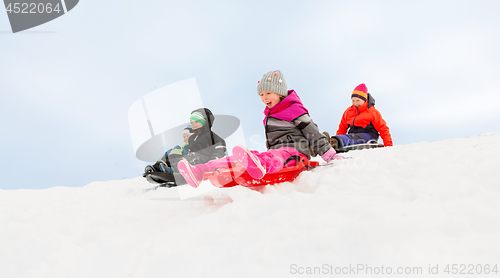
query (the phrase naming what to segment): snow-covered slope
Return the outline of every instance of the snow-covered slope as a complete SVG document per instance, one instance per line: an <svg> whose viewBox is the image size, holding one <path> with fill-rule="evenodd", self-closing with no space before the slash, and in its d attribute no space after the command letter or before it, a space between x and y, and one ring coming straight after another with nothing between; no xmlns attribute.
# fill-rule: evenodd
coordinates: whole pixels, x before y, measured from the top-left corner
<svg viewBox="0 0 500 278"><path fill-rule="evenodd" d="M143 191L153 186L140 177L130 180L95 182L81 188L56 187L42 190L0 190L0 277L280 277L309 272L326 276L341 272L351 274L408 272L426 274L437 271L446 277L446 265L452 272L452 264L465 264L469 272L469 264L493 267L500 262L500 159L500 133L489 133L481 136L430 143L425 142L387 148L351 152L345 155L353 158L337 162L335 166L302 173L296 181L267 187L264 194L241 187L216 190L188 200L180 200L177 188Z"/></svg>

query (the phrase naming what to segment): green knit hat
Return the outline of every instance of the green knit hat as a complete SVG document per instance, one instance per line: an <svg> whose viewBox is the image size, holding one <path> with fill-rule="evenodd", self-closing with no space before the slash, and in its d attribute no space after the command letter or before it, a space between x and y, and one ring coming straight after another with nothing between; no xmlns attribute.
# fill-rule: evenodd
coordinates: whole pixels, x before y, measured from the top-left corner
<svg viewBox="0 0 500 278"><path fill-rule="evenodd" d="M194 120L195 121L199 122L203 126L205 126L207 122L206 119L206 117L201 113L197 111L196 111L192 113L190 117L190 121Z"/></svg>

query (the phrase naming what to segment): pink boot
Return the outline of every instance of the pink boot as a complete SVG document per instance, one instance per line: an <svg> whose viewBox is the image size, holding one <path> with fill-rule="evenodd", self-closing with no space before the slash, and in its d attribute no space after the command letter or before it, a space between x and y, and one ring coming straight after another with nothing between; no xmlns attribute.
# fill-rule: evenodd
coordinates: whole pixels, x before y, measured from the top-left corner
<svg viewBox="0 0 500 278"><path fill-rule="evenodd" d="M235 156L238 161L247 171L252 178L257 179L261 179L266 173L266 168L262 164L259 158L252 153L246 148L242 146L238 145L233 148L233 156Z"/></svg>
<svg viewBox="0 0 500 278"><path fill-rule="evenodd" d="M190 164L186 159L182 159L178 164L177 166L179 171L189 185L195 188L197 188L202 180L203 176L203 173L195 166L190 165Z"/></svg>

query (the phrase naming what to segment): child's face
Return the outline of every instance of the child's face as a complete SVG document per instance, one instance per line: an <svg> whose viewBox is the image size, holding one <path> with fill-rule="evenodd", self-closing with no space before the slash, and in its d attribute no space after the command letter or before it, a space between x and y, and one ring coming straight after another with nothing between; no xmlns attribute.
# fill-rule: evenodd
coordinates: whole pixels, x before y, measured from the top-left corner
<svg viewBox="0 0 500 278"><path fill-rule="evenodd" d="M357 97L352 97L351 100L352 100L352 104L356 107L360 107L359 106L364 104L365 102L365 101Z"/></svg>
<svg viewBox="0 0 500 278"><path fill-rule="evenodd" d="M272 108L273 107L281 101L280 95L277 94L272 92L267 91L263 91L259 93L261 100L268 108Z"/></svg>
<svg viewBox="0 0 500 278"><path fill-rule="evenodd" d="M202 124L194 120L192 120L190 121L191 127L194 130L198 129L202 127Z"/></svg>
<svg viewBox="0 0 500 278"><path fill-rule="evenodd" d="M187 143L188 143L188 140L190 136L190 134L186 133L184 133L183 136L184 142Z"/></svg>

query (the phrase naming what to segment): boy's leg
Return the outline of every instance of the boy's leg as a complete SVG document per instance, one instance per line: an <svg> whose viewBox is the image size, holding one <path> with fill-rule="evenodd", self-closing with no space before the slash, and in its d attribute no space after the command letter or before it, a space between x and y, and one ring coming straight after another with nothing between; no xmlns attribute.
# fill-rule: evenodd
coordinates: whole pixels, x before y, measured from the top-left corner
<svg viewBox="0 0 500 278"><path fill-rule="evenodd" d="M160 160L158 160L155 164L151 165L148 165L145 170L147 171L153 169L155 170L152 172L160 172L171 173L172 171L171 167L167 166L167 165L164 161Z"/></svg>
<svg viewBox="0 0 500 278"><path fill-rule="evenodd" d="M327 140L330 144L333 148L334 147L333 143L332 145L333 137L330 136L328 132L324 131L323 134L327 139Z"/></svg>
<svg viewBox="0 0 500 278"><path fill-rule="evenodd" d="M351 137L352 142L351 145L364 144L368 142L369 141L374 139L370 134L366 133L355 133L353 134L349 134Z"/></svg>
<svg viewBox="0 0 500 278"><path fill-rule="evenodd" d="M151 165L147 165L145 168L143 175L143 177L145 177L149 174L153 172L157 172L155 168Z"/></svg>
<svg viewBox="0 0 500 278"><path fill-rule="evenodd" d="M351 137L348 135L337 135L331 137L330 142L332 146L335 150L338 150L344 147L345 146L351 145L352 143Z"/></svg>
<svg viewBox="0 0 500 278"><path fill-rule="evenodd" d="M171 173L176 169L173 169L172 165L177 165L177 164L182 158L182 156L173 154L169 155L166 154L159 159L158 159L156 163L152 165L151 165L154 170L158 172L162 172Z"/></svg>
<svg viewBox="0 0 500 278"><path fill-rule="evenodd" d="M328 132L324 131L323 133L328 140L331 138Z"/></svg>

